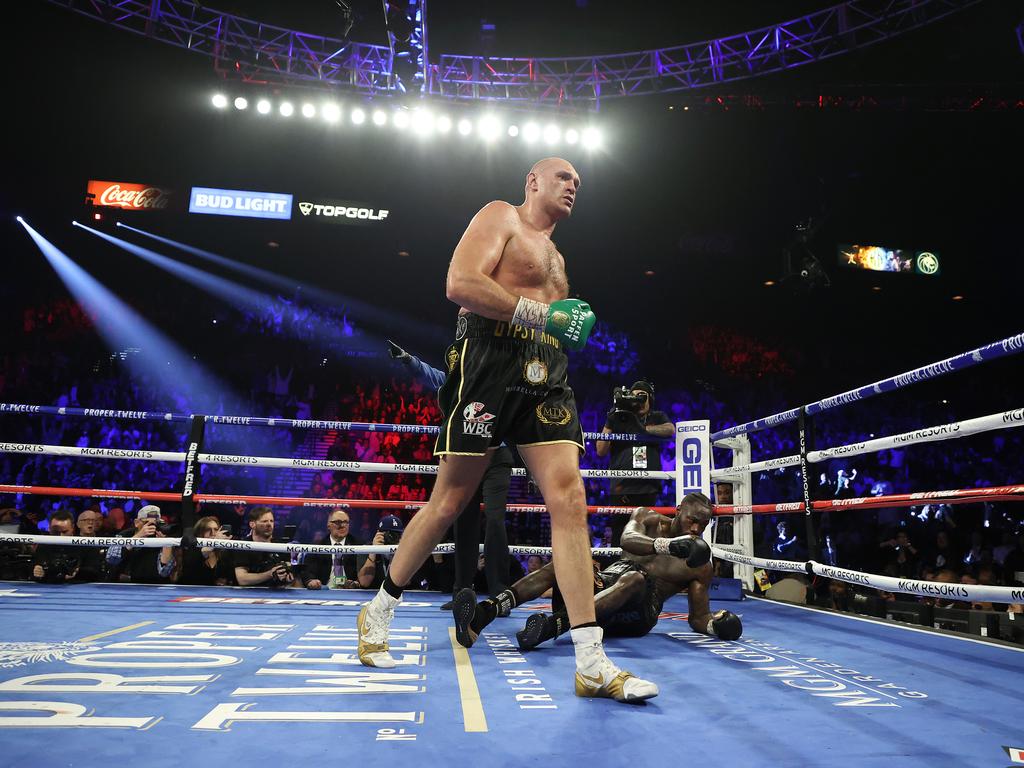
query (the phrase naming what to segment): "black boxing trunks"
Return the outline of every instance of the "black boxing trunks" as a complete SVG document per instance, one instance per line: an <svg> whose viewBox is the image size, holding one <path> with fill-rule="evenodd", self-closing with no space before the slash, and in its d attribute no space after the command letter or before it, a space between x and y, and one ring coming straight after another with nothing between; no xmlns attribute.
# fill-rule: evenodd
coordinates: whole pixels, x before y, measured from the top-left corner
<svg viewBox="0 0 1024 768"><path fill-rule="evenodd" d="M641 565L630 560L617 560L602 571L595 571L594 588L595 595L613 586L627 573L634 571L644 576L645 582L643 592L618 609L614 614L597 617L597 622L604 630L605 637L638 637L646 635L656 625L663 606L662 600L658 596L655 579L647 573ZM552 612L565 611L564 601L556 585L553 589L552 600Z"/></svg>
<svg viewBox="0 0 1024 768"><path fill-rule="evenodd" d="M459 316L455 342L446 350L447 377L437 396L444 417L434 451L436 455L482 455L503 442L521 446L570 443L584 451L583 436L573 392L567 383L567 357L558 340L542 332L469 314Z"/></svg>

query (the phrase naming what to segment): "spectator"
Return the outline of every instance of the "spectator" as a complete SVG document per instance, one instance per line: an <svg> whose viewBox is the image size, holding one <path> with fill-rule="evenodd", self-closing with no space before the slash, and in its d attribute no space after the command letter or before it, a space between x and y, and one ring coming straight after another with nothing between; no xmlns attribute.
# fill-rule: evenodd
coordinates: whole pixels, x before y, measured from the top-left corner
<svg viewBox="0 0 1024 768"><path fill-rule="evenodd" d="M366 559L365 555L361 556L332 554L309 554L305 558L301 575L302 583L309 589L320 589L325 586L329 589L359 588L358 574ZM351 546L364 544L360 540L349 532L350 524L349 514L344 509L335 509L330 512L327 524L327 536L322 543L337 546Z"/></svg>
<svg viewBox="0 0 1024 768"><path fill-rule="evenodd" d="M796 535L790 535L787 521L783 520L778 522L776 526L777 532L776 538L772 546L773 556L780 559L793 560L798 560L802 559L799 543Z"/></svg>
<svg viewBox="0 0 1024 768"><path fill-rule="evenodd" d="M899 578L916 579L920 567L918 551L911 543L906 530L901 529L897 532L896 536L880 543L884 560L883 567L886 574Z"/></svg>
<svg viewBox="0 0 1024 768"><path fill-rule="evenodd" d="M300 586L296 579L289 562L279 554L259 551L240 551L235 553L234 568L236 583L241 586L266 586L276 588L286 588L292 586ZM275 522L273 511L268 506L256 506L249 513L248 518L251 540L255 543L267 543L272 542Z"/></svg>
<svg viewBox="0 0 1024 768"><path fill-rule="evenodd" d="M183 546L181 553L181 566L177 581L184 584L207 585L234 585L234 576L232 564L231 552L210 547ZM197 539L229 539L230 535L222 527L216 517L206 516L196 521L192 529L193 536Z"/></svg>
<svg viewBox="0 0 1024 768"><path fill-rule="evenodd" d="M950 569L960 566L961 560L950 541L948 533L944 530L940 530L936 534L934 547L928 556L928 563L937 570Z"/></svg>

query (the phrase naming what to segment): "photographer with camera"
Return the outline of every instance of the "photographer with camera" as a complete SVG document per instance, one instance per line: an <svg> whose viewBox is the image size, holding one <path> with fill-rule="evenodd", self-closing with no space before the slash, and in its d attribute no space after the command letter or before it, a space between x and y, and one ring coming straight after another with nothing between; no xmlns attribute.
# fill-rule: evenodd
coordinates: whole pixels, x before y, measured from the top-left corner
<svg viewBox="0 0 1024 768"><path fill-rule="evenodd" d="M108 549L106 556L106 564L112 580L136 583L166 583L174 569L173 547L153 548L137 548L113 543ZM132 529L127 529L117 534L118 538L166 538L171 532L171 526L163 520L160 508L155 505L146 505L139 510Z"/></svg>
<svg viewBox="0 0 1024 768"><path fill-rule="evenodd" d="M235 577L239 586L265 586L274 588L300 587L292 568L290 558L287 554L252 551L237 551L235 555ZM275 521L273 512L269 506L256 506L249 512L248 519L252 542L273 542Z"/></svg>
<svg viewBox="0 0 1024 768"><path fill-rule="evenodd" d="M613 407L609 410L602 433L632 433L670 439L674 434L674 426L664 411L652 410L654 402L654 387L649 381L637 380L628 389L624 386L613 389ZM610 456L609 470L634 470L658 471L662 469L659 443L597 440L596 451L599 457ZM656 505L663 481L644 478L612 478L609 501L611 505L651 507ZM622 533L629 519L628 515L616 514L611 516L610 524L612 529L611 546L619 548Z"/></svg>
<svg viewBox="0 0 1024 768"><path fill-rule="evenodd" d="M46 583L65 583L76 579L80 569L81 557L77 547L63 545L38 545L33 557L32 576L34 581ZM75 536L74 517L67 510L59 510L51 516L49 524L49 536Z"/></svg>
<svg viewBox="0 0 1024 768"><path fill-rule="evenodd" d="M361 588L372 589L379 589L385 578L392 555L370 554L360 568L358 574L358 581ZM400 518L394 515L388 515L380 519L377 532L370 543L375 546L389 546L398 544L404 530L404 525ZM414 579L411 583L418 583Z"/></svg>

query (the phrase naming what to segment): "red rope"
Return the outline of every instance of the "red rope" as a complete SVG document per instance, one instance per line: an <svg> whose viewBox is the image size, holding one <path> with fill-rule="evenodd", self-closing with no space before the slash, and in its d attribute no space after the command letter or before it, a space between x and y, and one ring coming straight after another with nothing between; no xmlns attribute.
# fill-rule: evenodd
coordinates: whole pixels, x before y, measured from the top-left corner
<svg viewBox="0 0 1024 768"><path fill-rule="evenodd" d="M884 496L814 501L811 505L816 512L851 508L870 509L924 505L930 503L962 504L989 501L1024 501L1024 485L1006 486L899 494ZM367 500L347 499L322 499L244 495L196 494L195 501L216 504L263 504L271 506L297 506L377 509L411 511L419 510L427 502L419 501ZM37 495L105 498L127 498L176 502L182 499L177 493L8 485L0 484L0 493L21 493ZM716 515L797 513L803 511L802 501L744 506L715 506ZM635 507L588 505L587 512L600 514L629 512ZM507 510L519 512L546 512L545 505L509 504ZM664 514L674 514L675 507L652 507L654 511Z"/></svg>

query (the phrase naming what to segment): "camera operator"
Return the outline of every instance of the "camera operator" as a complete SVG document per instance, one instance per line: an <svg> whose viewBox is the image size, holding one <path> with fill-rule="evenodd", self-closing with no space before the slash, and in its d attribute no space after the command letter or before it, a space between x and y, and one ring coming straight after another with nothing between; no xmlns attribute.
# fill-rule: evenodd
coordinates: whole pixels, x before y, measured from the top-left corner
<svg viewBox="0 0 1024 768"><path fill-rule="evenodd" d="M285 588L299 585L291 566L290 558L287 554L253 551L237 551L235 555L235 578L239 586L265 586L273 588ZM273 511L269 506L256 506L249 512L248 519L252 542L272 542L275 522Z"/></svg>
<svg viewBox="0 0 1024 768"><path fill-rule="evenodd" d="M77 580L81 563L81 557L77 547L62 545L44 545L37 545L33 560L32 577L35 581L49 583L64 583ZM59 510L51 516L49 526L49 536L75 536L73 515L65 510Z"/></svg>
<svg viewBox="0 0 1024 768"><path fill-rule="evenodd" d="M667 438L674 436L674 426L664 411L652 410L654 399L654 386L645 380L637 380L630 388L620 387L613 390L613 407L608 413L602 433L635 433ZM611 456L608 469L661 471L660 444L597 440L596 451L599 457ZM651 507L656 505L662 481L644 478L611 478L610 505ZM618 547L629 516L621 514L611 515L612 547Z"/></svg>
<svg viewBox="0 0 1024 768"><path fill-rule="evenodd" d="M112 580L129 581L133 583L166 583L174 569L173 547L155 548L135 548L114 543L108 548L105 559L108 570L112 576ZM120 538L165 538L171 533L171 526L163 520L160 508L155 505L145 505L138 511L133 527L116 534Z"/></svg>

